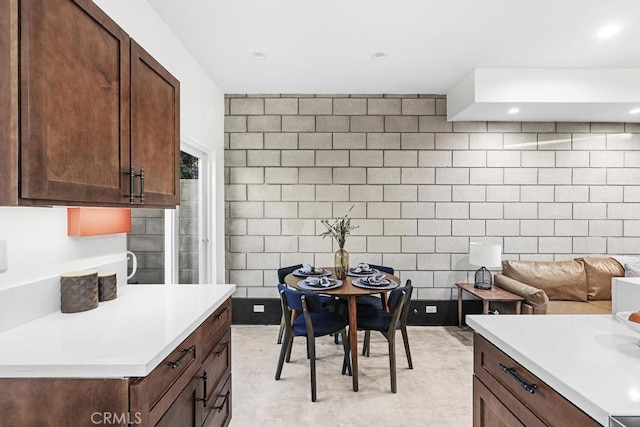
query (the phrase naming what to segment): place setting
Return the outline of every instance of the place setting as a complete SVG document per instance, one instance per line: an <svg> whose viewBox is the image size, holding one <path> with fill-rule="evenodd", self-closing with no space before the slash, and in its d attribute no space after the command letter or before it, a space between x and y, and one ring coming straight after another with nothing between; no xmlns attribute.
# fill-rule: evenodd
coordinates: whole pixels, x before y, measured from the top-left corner
<svg viewBox="0 0 640 427"><path fill-rule="evenodd" d="M364 277L380 273L380 271L372 267L366 263L359 263L356 267L352 267L348 269L348 275L354 277Z"/></svg>
<svg viewBox="0 0 640 427"><path fill-rule="evenodd" d="M299 277L318 277L329 276L332 274L330 270L324 268L316 267L310 264L302 264L302 267L297 269L293 271L292 275Z"/></svg>
<svg viewBox="0 0 640 427"><path fill-rule="evenodd" d="M397 283L386 278L384 274L380 273L369 275L364 277L360 277L352 281L352 284L357 287L362 288L369 289L390 290L394 289L398 286Z"/></svg>
<svg viewBox="0 0 640 427"><path fill-rule="evenodd" d="M328 290L335 289L341 287L343 282L341 280L329 278L324 276L322 277L307 277L306 279L298 281L297 286L302 289L316 291Z"/></svg>

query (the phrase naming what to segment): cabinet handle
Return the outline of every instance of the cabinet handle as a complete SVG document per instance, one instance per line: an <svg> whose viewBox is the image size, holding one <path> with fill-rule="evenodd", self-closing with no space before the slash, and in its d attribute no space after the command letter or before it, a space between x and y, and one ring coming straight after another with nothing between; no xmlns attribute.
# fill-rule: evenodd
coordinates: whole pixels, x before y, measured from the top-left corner
<svg viewBox="0 0 640 427"><path fill-rule="evenodd" d="M203 398L197 398L194 400L198 401L202 401L205 408L208 402L207 393L207 382L208 376L206 370L202 376L196 376L197 379L202 379L203 381Z"/></svg>
<svg viewBox="0 0 640 427"><path fill-rule="evenodd" d="M138 176L140 177L140 197L139 195L140 200L140 204L144 204L145 202L145 175L144 168L141 168L140 173Z"/></svg>
<svg viewBox="0 0 640 427"><path fill-rule="evenodd" d="M168 365L173 369L177 368L184 360L187 355L191 353L195 353L195 345L191 345L189 348L181 350L181 356L174 362L168 362Z"/></svg>
<svg viewBox="0 0 640 427"><path fill-rule="evenodd" d="M214 406L213 409L215 409L219 412L221 412L224 407L230 395L230 391L226 391L228 392L224 395L218 396L223 398L221 405L217 406Z"/></svg>
<svg viewBox="0 0 640 427"><path fill-rule="evenodd" d="M134 179L136 175L135 170L132 166L128 172L123 172L123 175L129 175L129 194L124 196L129 198L129 202L130 204L134 204L136 198L134 184Z"/></svg>
<svg viewBox="0 0 640 427"><path fill-rule="evenodd" d="M514 367L509 368L501 363L499 363L500 368L506 373L507 373L517 380L522 387L527 391L532 394L534 394L537 388L537 384L529 384L522 378L517 374Z"/></svg>
<svg viewBox="0 0 640 427"><path fill-rule="evenodd" d="M227 347L228 347L229 343L229 341L226 341L220 345L220 349L217 351L215 353L217 357L221 356L224 352Z"/></svg>
<svg viewBox="0 0 640 427"><path fill-rule="evenodd" d="M229 306L225 307L216 317L217 319L221 319L229 309Z"/></svg>
<svg viewBox="0 0 640 427"><path fill-rule="evenodd" d="M145 177L144 172L144 168L141 168L140 174L135 174L135 170L132 166L128 172L123 172L124 175L129 175L129 194L124 196L129 198L129 203L134 205L136 198L140 199L140 204L144 204L145 200L144 183L144 179ZM140 176L141 183L140 187L141 191L140 195L135 195L135 178Z"/></svg>

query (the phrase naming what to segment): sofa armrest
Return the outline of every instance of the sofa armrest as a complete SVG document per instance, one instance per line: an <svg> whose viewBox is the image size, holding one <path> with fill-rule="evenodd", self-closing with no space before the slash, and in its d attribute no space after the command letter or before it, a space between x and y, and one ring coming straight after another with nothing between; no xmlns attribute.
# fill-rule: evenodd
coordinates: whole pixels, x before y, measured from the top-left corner
<svg viewBox="0 0 640 427"><path fill-rule="evenodd" d="M525 298L525 303L533 307L533 314L546 314L549 299L544 290L536 288L501 274L496 274L494 281L495 285L505 290Z"/></svg>

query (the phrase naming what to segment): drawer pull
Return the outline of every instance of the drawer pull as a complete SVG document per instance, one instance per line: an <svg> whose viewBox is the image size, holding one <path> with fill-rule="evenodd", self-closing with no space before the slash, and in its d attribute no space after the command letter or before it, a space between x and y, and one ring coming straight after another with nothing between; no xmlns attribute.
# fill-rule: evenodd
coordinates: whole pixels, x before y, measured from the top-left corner
<svg viewBox="0 0 640 427"><path fill-rule="evenodd" d="M191 345L189 348L181 350L181 356L174 362L168 362L168 365L173 369L177 368L184 360L187 355L191 353L195 353L195 345Z"/></svg>
<svg viewBox="0 0 640 427"><path fill-rule="evenodd" d="M216 317L217 319L221 319L229 309L229 306L225 307Z"/></svg>
<svg viewBox="0 0 640 427"><path fill-rule="evenodd" d="M196 401L203 401L203 405L205 408L208 402L207 393L207 380L208 378L206 370L202 376L196 376L197 379L202 379L203 381L203 398L196 398Z"/></svg>
<svg viewBox="0 0 640 427"><path fill-rule="evenodd" d="M224 352L227 347L228 347L229 343L229 341L226 341L220 345L220 349L217 351L215 353L217 357L221 356Z"/></svg>
<svg viewBox="0 0 640 427"><path fill-rule="evenodd" d="M224 395L218 396L223 398L221 405L217 406L213 406L215 407L212 409L216 409L220 413L223 409L230 395L230 391L226 391L228 392Z"/></svg>
<svg viewBox="0 0 640 427"><path fill-rule="evenodd" d="M522 387L527 391L532 394L534 394L537 388L537 384L530 384L528 383L518 375L513 367L509 368L501 363L499 363L500 368L506 373L507 373L517 380Z"/></svg>

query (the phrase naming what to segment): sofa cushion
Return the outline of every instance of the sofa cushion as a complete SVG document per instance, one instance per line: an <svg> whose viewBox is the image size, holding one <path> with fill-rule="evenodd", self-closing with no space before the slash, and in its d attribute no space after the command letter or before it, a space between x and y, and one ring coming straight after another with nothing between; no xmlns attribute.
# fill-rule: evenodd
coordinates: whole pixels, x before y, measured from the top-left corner
<svg viewBox="0 0 640 427"><path fill-rule="evenodd" d="M568 301L558 301L549 301L547 308L547 314L611 314L611 308L608 309L599 305L590 302Z"/></svg>
<svg viewBox="0 0 640 427"><path fill-rule="evenodd" d="M587 287L584 263L576 260L553 262L525 261L514 260L503 260L502 265L503 269L502 274L524 283L543 290L550 300L583 301L587 301Z"/></svg>
<svg viewBox="0 0 640 427"><path fill-rule="evenodd" d="M525 298L525 302L531 306L533 306L541 312L545 311L545 306L549 300L549 299L544 290L531 286L501 274L496 274L494 280L495 285L498 287ZM513 303L507 304L513 306Z"/></svg>
<svg viewBox="0 0 640 427"><path fill-rule="evenodd" d="M610 300L599 300L595 301L591 301L587 304L592 305L600 308L607 311L605 312L608 313L612 313L612 301Z"/></svg>
<svg viewBox="0 0 640 427"><path fill-rule="evenodd" d="M575 259L583 262L585 266L586 279L587 283L587 298L589 301L594 300L611 300L611 293L612 277L620 277L625 275L625 271L622 265L612 258L604 258L584 257Z"/></svg>

